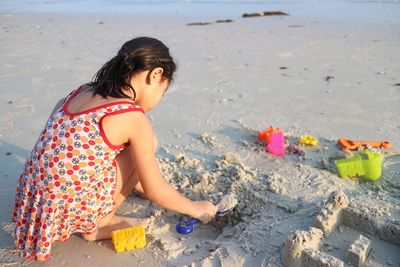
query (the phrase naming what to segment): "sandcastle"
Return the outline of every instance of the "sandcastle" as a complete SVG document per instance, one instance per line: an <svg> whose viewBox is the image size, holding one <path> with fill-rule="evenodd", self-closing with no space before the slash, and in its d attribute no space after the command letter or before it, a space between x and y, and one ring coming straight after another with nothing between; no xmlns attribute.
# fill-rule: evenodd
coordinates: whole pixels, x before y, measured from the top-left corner
<svg viewBox="0 0 400 267"><path fill-rule="evenodd" d="M366 259L373 246L369 238L359 235L351 244L347 250L346 255L344 259L339 259L320 250L319 249L323 239L328 237L339 225L344 225L372 235L377 233L380 239L396 245L400 245L400 225L389 221L380 227L375 219L365 214L353 207L349 207L349 201L347 195L341 191L333 191L330 195L324 206L318 214L312 227L307 231L296 230L289 235L286 241L282 259L284 267L345 267L345 262L359 267Z"/></svg>

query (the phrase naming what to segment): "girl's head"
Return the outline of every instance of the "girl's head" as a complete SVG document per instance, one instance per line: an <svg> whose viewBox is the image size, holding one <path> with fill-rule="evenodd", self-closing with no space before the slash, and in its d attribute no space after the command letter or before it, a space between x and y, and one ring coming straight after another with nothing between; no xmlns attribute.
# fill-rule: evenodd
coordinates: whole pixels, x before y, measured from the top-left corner
<svg viewBox="0 0 400 267"><path fill-rule="evenodd" d="M176 65L170 55L169 50L162 42L156 39L147 37L140 37L131 40L125 43L118 52L116 56L106 63L95 75L91 84L95 94L98 94L105 98L109 97L122 98L129 98L137 101L139 90L141 95L151 97L155 96L150 92L142 92L145 86L150 91L156 87L162 91L160 97L173 79L173 75L176 69ZM156 100L144 99L140 95L140 102L147 101L151 108L158 103L152 103Z"/></svg>

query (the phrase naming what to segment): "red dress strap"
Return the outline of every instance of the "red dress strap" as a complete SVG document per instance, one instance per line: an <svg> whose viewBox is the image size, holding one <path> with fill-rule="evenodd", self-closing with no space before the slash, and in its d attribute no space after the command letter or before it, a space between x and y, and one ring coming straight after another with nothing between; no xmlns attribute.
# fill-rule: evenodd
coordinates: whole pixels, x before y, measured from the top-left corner
<svg viewBox="0 0 400 267"><path fill-rule="evenodd" d="M128 108L118 109L113 109L113 107L117 107L121 105L122 104L116 104L107 108L107 112L101 117L99 122L100 134L101 134L103 139L108 146L114 149L121 149L130 144L126 143L117 145L112 144L107 137L103 127L103 119L109 116L116 115L129 112L140 112L145 113L143 109L138 105L134 103L131 103Z"/></svg>
<svg viewBox="0 0 400 267"><path fill-rule="evenodd" d="M83 87L83 85L80 85L80 86L68 94L65 99L64 105L68 105L71 100L80 92Z"/></svg>

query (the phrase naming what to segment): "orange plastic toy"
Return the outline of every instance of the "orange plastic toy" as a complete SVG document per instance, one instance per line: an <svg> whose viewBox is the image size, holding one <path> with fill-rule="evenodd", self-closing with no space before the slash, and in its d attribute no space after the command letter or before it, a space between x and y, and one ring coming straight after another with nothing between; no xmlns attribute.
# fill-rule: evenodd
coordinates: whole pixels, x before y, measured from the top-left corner
<svg viewBox="0 0 400 267"><path fill-rule="evenodd" d="M389 141L376 142L372 141L353 141L348 139L344 139L342 138L338 140L338 144L342 146L343 149L354 150L360 147L369 146L376 148L383 148L388 149L392 147L392 146L389 142Z"/></svg>
<svg viewBox="0 0 400 267"><path fill-rule="evenodd" d="M268 143L268 139L274 134L280 133L281 132L280 128L273 129L273 128L271 125L270 127L263 131L258 132L258 140L261 141L265 141L263 142Z"/></svg>

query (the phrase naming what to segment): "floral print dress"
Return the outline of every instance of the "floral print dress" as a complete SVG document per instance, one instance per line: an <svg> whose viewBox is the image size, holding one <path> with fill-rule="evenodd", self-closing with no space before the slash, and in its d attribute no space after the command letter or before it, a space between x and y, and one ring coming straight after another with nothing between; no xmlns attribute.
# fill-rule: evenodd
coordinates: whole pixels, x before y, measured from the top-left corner
<svg viewBox="0 0 400 267"><path fill-rule="evenodd" d="M122 144L118 146L112 145L105 136L101 122L106 116L127 112L144 112L141 107L131 101L120 101L107 104L78 113L70 113L67 108L72 98L78 94L82 86L69 95L62 106L54 112L47 122L25 164L24 170L18 180L13 215L13 220L16 224L14 235L16 247L24 252L24 257L37 260L46 260L50 257L51 246L54 241L66 241L72 233L91 233L97 229L97 221L112 211L115 207L113 196L116 185L116 157L127 144Z"/></svg>

